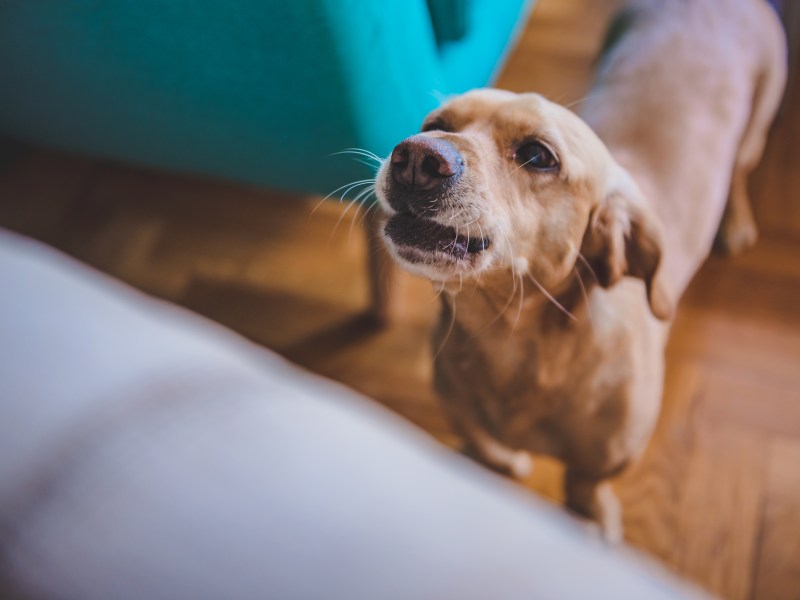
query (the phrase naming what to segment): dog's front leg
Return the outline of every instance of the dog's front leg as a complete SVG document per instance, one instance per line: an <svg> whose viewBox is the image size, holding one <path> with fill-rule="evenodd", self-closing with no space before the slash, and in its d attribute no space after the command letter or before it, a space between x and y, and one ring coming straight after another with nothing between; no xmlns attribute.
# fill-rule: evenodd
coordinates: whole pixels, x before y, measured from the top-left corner
<svg viewBox="0 0 800 600"><path fill-rule="evenodd" d="M615 543L622 541L623 533L622 513L620 503L607 479L598 479L578 472L568 467L565 476L565 505L580 516L593 520L600 528L603 536L608 542Z"/></svg>
<svg viewBox="0 0 800 600"><path fill-rule="evenodd" d="M464 454L501 474L517 479L524 479L532 472L533 464L531 456L528 452L511 448L493 435L486 423L479 396L487 397L494 391L490 389L480 389L480 395L477 391L481 384L474 381L465 384L464 372L470 372L464 367L456 368L457 361L450 360L445 351L439 353L434 372L434 384L444 410L454 431L462 438L464 445L462 450ZM435 343L441 347L441 342L435 337ZM446 314L441 322L448 322Z"/></svg>
<svg viewBox="0 0 800 600"><path fill-rule="evenodd" d="M504 475L517 479L524 479L530 475L533 467L533 462L530 454L525 451L512 449L501 442L491 435L478 419L476 415L467 414L463 409L455 414L454 407L449 410L452 423L465 442L463 453L488 467Z"/></svg>

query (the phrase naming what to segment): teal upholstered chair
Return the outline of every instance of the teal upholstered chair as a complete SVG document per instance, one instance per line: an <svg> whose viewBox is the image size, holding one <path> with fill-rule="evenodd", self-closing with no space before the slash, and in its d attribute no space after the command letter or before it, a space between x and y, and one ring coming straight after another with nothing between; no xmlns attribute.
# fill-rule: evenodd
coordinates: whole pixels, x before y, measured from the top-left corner
<svg viewBox="0 0 800 600"><path fill-rule="evenodd" d="M4 0L0 4L0 134L103 157L304 192L328 192L365 172L359 163L334 153L348 147L362 147L385 156L397 141L417 130L424 114L437 104L437 97L488 84L496 72L531 0L119 0Z"/></svg>
<svg viewBox="0 0 800 600"><path fill-rule="evenodd" d="M1 0L0 11L0 132L20 139L119 160L302 192L325 193L372 174L364 165L336 152L356 146L385 156L398 141L416 131L424 115L437 104L438 98L490 83L533 0L131 0ZM383 319L389 310L391 269L381 245L371 236L370 264L373 313Z"/></svg>

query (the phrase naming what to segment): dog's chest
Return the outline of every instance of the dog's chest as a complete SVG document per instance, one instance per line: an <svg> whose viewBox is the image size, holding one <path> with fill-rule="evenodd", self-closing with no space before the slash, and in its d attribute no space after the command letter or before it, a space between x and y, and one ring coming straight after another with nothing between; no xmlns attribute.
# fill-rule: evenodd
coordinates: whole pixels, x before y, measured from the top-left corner
<svg viewBox="0 0 800 600"><path fill-rule="evenodd" d="M525 437L541 423L552 418L568 397L577 394L582 378L574 369L575 344L569 335L560 336L557 343L551 343L536 336L517 334L501 329L483 332L479 339L455 325L436 362L437 378L440 382L440 391L451 402L467 401L477 403L483 417L499 436L510 441Z"/></svg>

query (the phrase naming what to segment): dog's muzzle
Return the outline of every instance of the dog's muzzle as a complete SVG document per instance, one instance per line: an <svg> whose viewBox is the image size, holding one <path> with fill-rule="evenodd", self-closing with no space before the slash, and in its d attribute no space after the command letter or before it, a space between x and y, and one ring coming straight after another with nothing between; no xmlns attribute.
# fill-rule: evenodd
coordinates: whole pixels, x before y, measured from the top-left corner
<svg viewBox="0 0 800 600"><path fill-rule="evenodd" d="M410 212L422 215L430 210L432 200L457 183L464 171L464 159L455 147L446 140L419 134L406 139L395 147L390 158L390 172L393 188L388 201L397 212Z"/></svg>

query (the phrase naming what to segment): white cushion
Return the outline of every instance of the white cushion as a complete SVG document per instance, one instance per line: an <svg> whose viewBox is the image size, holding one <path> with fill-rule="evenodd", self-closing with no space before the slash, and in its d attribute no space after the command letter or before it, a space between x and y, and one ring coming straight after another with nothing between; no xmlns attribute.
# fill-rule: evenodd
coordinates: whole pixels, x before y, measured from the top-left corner
<svg viewBox="0 0 800 600"><path fill-rule="evenodd" d="M529 494L448 451L402 420L345 388L299 370L277 356L191 313L145 296L32 241L0 231L0 538L4 585L26 596L85 599L227 598L462 599L676 598L696 594L625 554L589 541L571 521Z"/></svg>

